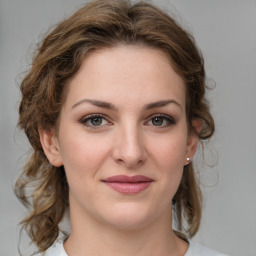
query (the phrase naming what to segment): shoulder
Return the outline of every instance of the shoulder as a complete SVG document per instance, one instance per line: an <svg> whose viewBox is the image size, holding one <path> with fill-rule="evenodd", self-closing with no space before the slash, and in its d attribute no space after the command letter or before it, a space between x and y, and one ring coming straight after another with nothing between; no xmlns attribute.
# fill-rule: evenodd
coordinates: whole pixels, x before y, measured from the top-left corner
<svg viewBox="0 0 256 256"><path fill-rule="evenodd" d="M44 256L68 256L65 251L64 249L63 242L58 240L45 252Z"/></svg>
<svg viewBox="0 0 256 256"><path fill-rule="evenodd" d="M190 242L189 248L185 256L228 256L228 255L220 253L205 247L199 244L194 243Z"/></svg>

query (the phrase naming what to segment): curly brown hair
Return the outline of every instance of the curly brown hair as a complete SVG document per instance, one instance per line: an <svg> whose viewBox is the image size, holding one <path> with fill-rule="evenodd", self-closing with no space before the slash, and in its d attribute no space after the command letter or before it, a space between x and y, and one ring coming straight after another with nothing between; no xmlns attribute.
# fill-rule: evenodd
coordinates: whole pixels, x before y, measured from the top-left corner
<svg viewBox="0 0 256 256"><path fill-rule="evenodd" d="M95 0L85 5L71 16L59 24L46 36L34 57L31 68L23 80L20 87L22 98L19 109L19 127L24 130L33 148L33 152L16 183L15 191L20 200L30 209L30 213L22 222L23 227L41 252L45 251L59 235L59 224L68 206L68 186L63 166L55 167L50 164L42 148L38 131L39 127L46 130L56 127L59 115L65 99L65 89L66 81L78 71L82 61L87 54L99 49L113 47L117 45L141 45L162 50L168 55L176 72L184 79L186 86L186 113L189 130L193 130L192 121L196 119L201 121L202 127L197 134L199 139L204 140L210 138L214 131L214 121L209 111L209 107L205 98L205 88L206 90L204 63L202 56L196 45L192 36L178 25L176 21L163 11L149 3L139 2L132 4L127 0ZM173 208L175 213L178 231L185 233L189 237L195 235L199 228L201 217L201 204L202 200L201 193L192 163L185 166L181 183L178 190L173 199Z"/></svg>

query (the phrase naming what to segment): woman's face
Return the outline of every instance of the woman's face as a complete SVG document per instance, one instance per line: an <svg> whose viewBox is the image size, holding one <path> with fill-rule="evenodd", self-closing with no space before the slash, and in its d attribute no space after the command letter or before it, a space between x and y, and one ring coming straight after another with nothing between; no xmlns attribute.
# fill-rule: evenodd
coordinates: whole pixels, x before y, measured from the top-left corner
<svg viewBox="0 0 256 256"><path fill-rule="evenodd" d="M183 80L173 69L167 56L162 51L144 47L124 46L100 50L86 57L81 67L77 73L68 83L67 97L60 116L57 138L46 132L41 132L41 141L51 163L56 166L64 165L69 186L71 217L71 222L83 219L89 219L120 228L131 228L140 227L161 220L170 218L172 199L180 183L186 158L194 155L196 148L197 139L195 135L189 135L186 122L185 101L185 86Z"/></svg>

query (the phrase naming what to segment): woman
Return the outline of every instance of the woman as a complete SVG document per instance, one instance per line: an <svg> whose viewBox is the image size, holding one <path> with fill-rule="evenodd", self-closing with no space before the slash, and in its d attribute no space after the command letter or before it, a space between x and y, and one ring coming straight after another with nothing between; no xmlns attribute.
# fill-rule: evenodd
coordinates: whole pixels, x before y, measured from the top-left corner
<svg viewBox="0 0 256 256"><path fill-rule="evenodd" d="M214 131L214 123L205 99L205 74L203 60L191 36L176 24L174 20L165 13L150 4L141 2L133 5L128 1L109 0L105 1L96 0L86 5L56 27L44 40L35 57L30 71L21 84L22 98L19 111L20 115L19 124L26 133L33 148L33 153L16 184L16 193L25 205L30 206L31 214L21 222L40 252L48 256L99 255L224 255L192 243L189 239L195 235L199 228L201 216L201 193L195 176L192 160L197 148L198 141L210 138ZM66 210L70 212L71 231L64 241L56 240L59 235L59 224Z"/></svg>

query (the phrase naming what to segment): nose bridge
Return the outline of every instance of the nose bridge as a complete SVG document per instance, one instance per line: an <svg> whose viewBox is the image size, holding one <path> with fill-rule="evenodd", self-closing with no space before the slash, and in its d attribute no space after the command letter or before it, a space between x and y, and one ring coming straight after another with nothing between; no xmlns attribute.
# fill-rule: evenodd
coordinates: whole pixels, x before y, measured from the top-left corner
<svg viewBox="0 0 256 256"><path fill-rule="evenodd" d="M126 122L119 126L117 130L116 138L115 139L116 141L114 151L114 156L115 160L124 164L128 167L134 167L141 163L145 161L146 156L146 152L143 138L141 129L140 128L136 122L133 122L129 121L131 122Z"/></svg>

